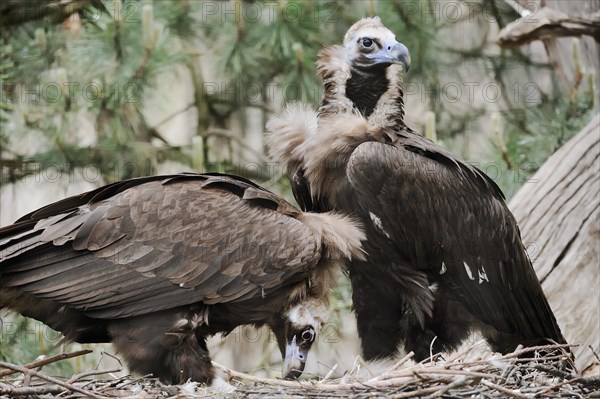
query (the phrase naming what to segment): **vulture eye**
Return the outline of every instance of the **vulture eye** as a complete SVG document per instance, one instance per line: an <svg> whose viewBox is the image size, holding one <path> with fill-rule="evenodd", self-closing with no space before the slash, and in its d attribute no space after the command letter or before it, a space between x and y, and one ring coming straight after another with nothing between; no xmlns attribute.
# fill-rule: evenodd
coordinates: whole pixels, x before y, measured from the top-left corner
<svg viewBox="0 0 600 399"><path fill-rule="evenodd" d="M313 329L311 328L309 328L301 332L301 338L305 341L311 342L313 341L315 337L315 333Z"/></svg>
<svg viewBox="0 0 600 399"><path fill-rule="evenodd" d="M366 49L369 49L373 47L374 43L372 39L370 38L363 38L361 44L362 42L362 46Z"/></svg>

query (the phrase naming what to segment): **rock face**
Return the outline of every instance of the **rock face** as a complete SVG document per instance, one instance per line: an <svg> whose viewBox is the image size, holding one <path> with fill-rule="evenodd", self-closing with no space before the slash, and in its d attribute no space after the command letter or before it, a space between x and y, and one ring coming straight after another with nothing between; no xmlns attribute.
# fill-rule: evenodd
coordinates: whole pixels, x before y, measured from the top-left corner
<svg viewBox="0 0 600 399"><path fill-rule="evenodd" d="M597 373L600 368L598 361L586 346L591 345L597 353L600 348L600 171L600 115L596 115L580 133L574 137L549 158L534 176L520 190L511 201L510 207L519 223L523 239L546 295L568 342L585 346L574 350L578 368L587 373Z"/></svg>

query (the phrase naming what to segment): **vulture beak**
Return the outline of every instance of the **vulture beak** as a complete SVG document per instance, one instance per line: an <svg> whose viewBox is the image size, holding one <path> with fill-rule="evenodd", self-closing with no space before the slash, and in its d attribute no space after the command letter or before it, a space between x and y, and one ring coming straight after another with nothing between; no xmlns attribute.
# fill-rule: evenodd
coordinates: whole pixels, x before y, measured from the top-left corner
<svg viewBox="0 0 600 399"><path fill-rule="evenodd" d="M323 300L318 298L310 298L288 310L285 314L282 314L270 323L272 331L275 335L283 359L282 372L283 379L296 379L303 373L309 352L317 337L318 332L327 319L329 312Z"/></svg>
<svg viewBox="0 0 600 399"><path fill-rule="evenodd" d="M290 380L297 379L303 372L306 362L308 351L309 350L301 349L297 342L296 336L294 335L290 343L286 346L285 353L285 357L283 362L282 373L284 379Z"/></svg>
<svg viewBox="0 0 600 399"><path fill-rule="evenodd" d="M394 41L385 44L382 49L371 54L366 55L366 57L372 60L376 64L380 63L389 64L399 64L403 66L405 72L409 71L411 59L408 49L404 44Z"/></svg>

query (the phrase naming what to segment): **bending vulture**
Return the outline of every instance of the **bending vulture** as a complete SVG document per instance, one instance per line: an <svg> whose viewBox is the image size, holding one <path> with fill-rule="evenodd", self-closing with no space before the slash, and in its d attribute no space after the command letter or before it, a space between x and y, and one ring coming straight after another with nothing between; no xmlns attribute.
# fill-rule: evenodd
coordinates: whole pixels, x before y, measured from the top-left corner
<svg viewBox="0 0 600 399"><path fill-rule="evenodd" d="M351 219L339 215L303 213L276 195L242 178L215 174L181 174L139 178L115 183L52 204L24 216L14 224L0 229L0 308L7 308L43 322L72 340L83 343L112 342L134 371L144 374L151 373L170 384L190 380L210 383L214 375L205 340L206 336L222 332L227 333L239 325L271 326L284 359L284 375L289 378L301 375L308 351L328 313L325 305L333 271L347 260L362 258L361 243L364 234Z"/></svg>
<svg viewBox="0 0 600 399"><path fill-rule="evenodd" d="M316 112L302 105L293 105L269 122L271 154L286 165L296 199L304 210L323 212L335 210L359 218L368 238L363 244L367 260L353 259L348 266L358 330L366 360L394 356L400 343L420 361L435 353L454 349L474 330L480 331L494 350L504 353L514 350L519 344L530 346L565 341L526 253L517 224L505 203L503 194L494 182L483 173L405 126L401 70L408 69L410 59L407 48L376 18L366 18L353 25L346 34L342 45L327 47L320 52L317 69L325 88L323 103Z"/></svg>

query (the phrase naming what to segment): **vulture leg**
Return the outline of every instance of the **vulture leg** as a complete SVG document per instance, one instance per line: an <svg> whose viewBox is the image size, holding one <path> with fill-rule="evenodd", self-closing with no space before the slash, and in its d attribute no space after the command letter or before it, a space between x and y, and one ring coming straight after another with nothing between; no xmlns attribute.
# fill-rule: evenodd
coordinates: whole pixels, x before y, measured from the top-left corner
<svg viewBox="0 0 600 399"><path fill-rule="evenodd" d="M123 354L128 361L130 368L142 374L151 374L164 382L174 384L185 383L188 379L199 382L209 382L213 380L214 374L205 339L196 329L197 323L180 314L163 312L158 318L156 314L136 318L116 320L109 327L113 343L119 353Z"/></svg>
<svg viewBox="0 0 600 399"><path fill-rule="evenodd" d="M519 344L523 344L525 342L522 338L514 336L504 333L502 333L493 328L490 328L482 330L482 334L486 339L492 350L496 352L505 353L509 353L515 350ZM525 346L535 346L535 342L530 344ZM545 343L540 343L541 346Z"/></svg>
<svg viewBox="0 0 600 399"><path fill-rule="evenodd" d="M404 333L406 337L405 342L405 350L415 352L414 359L420 361L438 353L451 351L456 349L464 339L468 338L471 330L472 317L459 302L450 299L446 296L440 297L438 294L437 298L446 298L446 300L437 300L434 305L432 317L427 319L424 330L417 326L413 325L408 327Z"/></svg>
<svg viewBox="0 0 600 399"><path fill-rule="evenodd" d="M402 313L401 309L396 307L393 300L381 295L375 295L379 292L377 286L372 284L369 279L358 273L350 275L353 290L352 294L353 302L353 306L357 321L357 328L362 344L364 360L372 360L395 356L401 339L399 321Z"/></svg>
<svg viewBox="0 0 600 399"><path fill-rule="evenodd" d="M428 358L433 355L443 352L443 345L437 335L429 328L423 330L418 327L417 328L413 325L407 327L403 335L405 336L404 345L406 352L412 351L414 354L413 358L416 362L420 362Z"/></svg>

